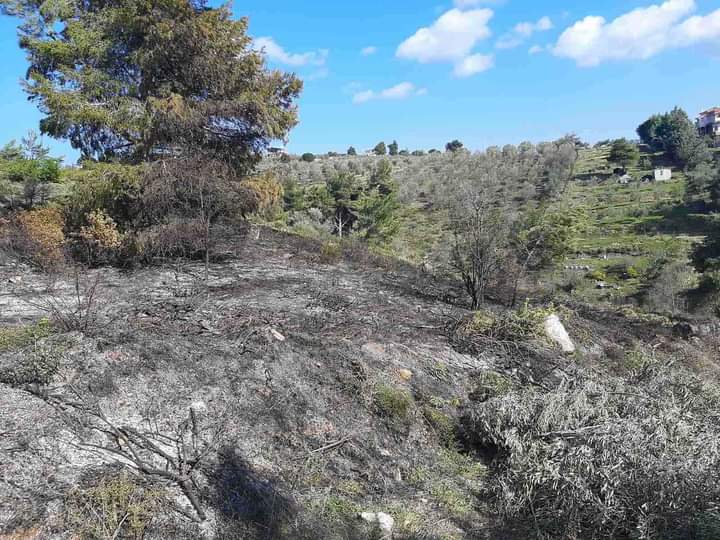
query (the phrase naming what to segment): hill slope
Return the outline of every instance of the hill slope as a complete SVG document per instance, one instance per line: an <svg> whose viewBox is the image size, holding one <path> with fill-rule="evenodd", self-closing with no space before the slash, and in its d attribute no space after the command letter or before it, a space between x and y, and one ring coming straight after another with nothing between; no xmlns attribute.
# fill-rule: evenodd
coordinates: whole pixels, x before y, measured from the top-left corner
<svg viewBox="0 0 720 540"><path fill-rule="evenodd" d="M56 277L48 294L48 280L10 261L0 267L0 279L9 286L0 297L0 416L5 433L0 454L0 533L23 532L18 538L64 538L68 528L93 525L93 496L117 492L108 478L117 478L135 432L161 445L179 436L185 445L207 442L188 487L207 517L198 525L167 508L176 507L192 518L195 514L191 502L177 482L157 477L163 511L152 511L147 538L372 538L371 527L358 517L358 512L386 512L394 518L394 538L495 538L484 488L491 460L463 444L458 422L472 402L519 386L550 387L583 364L612 375L630 370L624 351L654 350L654 354L679 355L703 369L711 369L706 341L689 342L673 338L672 323L580 306L565 306L561 313L580 351L568 358L542 339L522 345L525 355L504 355L500 349L477 350L458 338L457 325L468 316L453 284L438 282L404 264L374 260L358 250L337 261L323 261L314 243L262 230L258 240L234 238L225 245L225 260L212 264L207 291L200 280L202 265L193 263L121 273L107 268L80 276L80 291L97 282L96 302L78 318L88 323L86 333L35 325L41 317L75 306L73 277ZM204 425L202 433L185 436L189 419ZM501 308L488 306L487 317L501 316ZM138 452L151 452L147 442Z"/></svg>

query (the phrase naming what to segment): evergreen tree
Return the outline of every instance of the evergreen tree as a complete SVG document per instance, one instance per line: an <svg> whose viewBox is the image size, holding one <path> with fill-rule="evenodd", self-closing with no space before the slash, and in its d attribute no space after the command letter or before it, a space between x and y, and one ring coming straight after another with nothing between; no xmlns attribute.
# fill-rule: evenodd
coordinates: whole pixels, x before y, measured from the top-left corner
<svg viewBox="0 0 720 540"><path fill-rule="evenodd" d="M619 165L624 168L627 168L634 165L639 161L640 155L638 146L622 138L613 142L609 158L610 161Z"/></svg>
<svg viewBox="0 0 720 540"><path fill-rule="evenodd" d="M357 153L356 149L352 146L350 146L347 151L347 155L350 156L356 156L357 154Z"/></svg>
<svg viewBox="0 0 720 540"><path fill-rule="evenodd" d="M464 145L462 145L464 144L457 139L447 143L445 148L447 152L456 152L462 149Z"/></svg>
<svg viewBox="0 0 720 540"><path fill-rule="evenodd" d="M229 6L209 8L204 0L167 0L152 2L145 0L69 0L40 2L36 0L0 0L3 13L21 18L20 45L26 52L30 63L24 89L45 115L41 122L41 131L54 137L65 138L86 157L102 160L117 159L132 163L180 155L203 156L228 163L238 170L248 170L259 158L271 139L283 139L298 120L294 102L302 87L296 76L266 69L261 54L252 50L246 19L234 20Z"/></svg>
<svg viewBox="0 0 720 540"><path fill-rule="evenodd" d="M397 142L398 141L393 141L388 147L389 155L394 156L398 155L399 150L399 146Z"/></svg>
<svg viewBox="0 0 720 540"><path fill-rule="evenodd" d="M374 147L373 152L377 155L385 155L387 154L387 150L386 146L384 142L380 142Z"/></svg>
<svg viewBox="0 0 720 540"><path fill-rule="evenodd" d="M681 166L687 169L692 169L711 159L711 153L705 141L699 134L695 125L684 110L676 108L667 113L653 116L638 127L637 131L642 141L649 145L655 150L664 151Z"/></svg>

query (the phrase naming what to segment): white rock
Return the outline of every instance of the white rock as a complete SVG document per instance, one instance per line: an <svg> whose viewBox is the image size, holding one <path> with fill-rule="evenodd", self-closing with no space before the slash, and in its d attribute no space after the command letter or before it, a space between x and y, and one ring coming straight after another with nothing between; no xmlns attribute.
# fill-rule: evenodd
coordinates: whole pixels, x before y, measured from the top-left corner
<svg viewBox="0 0 720 540"><path fill-rule="evenodd" d="M383 512L364 512L359 515L363 520L369 523L377 523L382 531L388 535L391 535L394 528L394 518L388 514Z"/></svg>
<svg viewBox="0 0 720 540"><path fill-rule="evenodd" d="M277 341L284 342L286 338L280 332L273 328L270 328L270 332L272 335Z"/></svg>
<svg viewBox="0 0 720 540"><path fill-rule="evenodd" d="M544 327L547 337L560 346L564 353L575 353L576 348L568 333L559 318L555 313L546 318Z"/></svg>

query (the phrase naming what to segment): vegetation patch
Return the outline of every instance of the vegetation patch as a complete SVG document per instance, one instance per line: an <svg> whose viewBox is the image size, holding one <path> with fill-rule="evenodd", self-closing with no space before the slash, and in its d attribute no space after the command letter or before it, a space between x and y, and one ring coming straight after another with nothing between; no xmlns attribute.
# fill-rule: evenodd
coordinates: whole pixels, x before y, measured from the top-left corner
<svg viewBox="0 0 720 540"><path fill-rule="evenodd" d="M46 385L50 383L60 368L62 356L54 347L36 345L33 349L15 358L10 364L3 367L0 371L0 382L13 386L20 387L31 384Z"/></svg>
<svg viewBox="0 0 720 540"><path fill-rule="evenodd" d="M391 420L401 422L406 422L409 418L413 406L414 400L409 392L401 388L384 384L380 384L375 387L373 397L373 401L376 411L381 415Z"/></svg>
<svg viewBox="0 0 720 540"><path fill-rule="evenodd" d="M12 326L0 327L0 353L24 348L35 343L39 340L47 337L53 334L55 330L48 319L42 319L34 324L22 326Z"/></svg>
<svg viewBox="0 0 720 540"><path fill-rule="evenodd" d="M137 539L145 538L147 532L163 505L163 495L160 490L144 487L127 475L101 478L93 487L85 489L73 489L65 499L64 518L65 526L83 540L90 540L120 538Z"/></svg>

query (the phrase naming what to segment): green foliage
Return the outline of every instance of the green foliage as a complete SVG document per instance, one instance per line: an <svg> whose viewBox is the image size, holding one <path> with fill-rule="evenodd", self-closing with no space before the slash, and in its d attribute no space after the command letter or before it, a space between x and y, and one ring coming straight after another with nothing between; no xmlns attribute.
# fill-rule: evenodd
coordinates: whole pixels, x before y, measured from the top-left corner
<svg viewBox="0 0 720 540"><path fill-rule="evenodd" d="M384 142L381 141L374 147L373 152L377 155L386 155L387 153L387 148Z"/></svg>
<svg viewBox="0 0 720 540"><path fill-rule="evenodd" d="M0 382L11 386L20 387L33 384L38 385L48 385L53 379L59 370L62 357L59 351L54 347L37 344L38 337L33 336L34 346L16 358L14 362L5 366L0 371Z"/></svg>
<svg viewBox="0 0 720 540"><path fill-rule="evenodd" d="M403 422L407 421L413 405L413 398L406 390L385 384L380 384L375 387L373 398L373 402L377 412L391 420L396 421Z"/></svg>
<svg viewBox="0 0 720 540"><path fill-rule="evenodd" d="M343 251L342 246L339 242L332 240L334 241L328 241L323 243L320 249L320 258L322 262L327 263L336 263L342 256Z"/></svg>
<svg viewBox="0 0 720 540"><path fill-rule="evenodd" d="M387 240L397 232L399 226L398 215L400 204L397 199L398 185L392 180L392 168L388 160L382 160L371 176L367 187L358 201L359 218L357 228L361 235L368 239L376 239Z"/></svg>
<svg viewBox="0 0 720 540"><path fill-rule="evenodd" d="M511 380L502 374L492 371L485 371L473 381L474 385L471 395L473 400L481 402L496 397L502 396L510 392L514 386Z"/></svg>
<svg viewBox="0 0 720 540"><path fill-rule="evenodd" d="M0 182L3 186L0 190L0 196L9 199L10 205L15 207L17 198L22 200L22 205L29 210L40 203L44 203L48 199L51 185L60 181L60 160L49 157L49 151L38 139L36 134L32 131L22 139L22 144L18 145L13 141L0 150Z"/></svg>
<svg viewBox="0 0 720 540"><path fill-rule="evenodd" d="M720 208L720 169L712 163L708 162L703 162L687 173L686 197L686 201L691 203L697 200L701 200L708 203L715 209Z"/></svg>
<svg viewBox="0 0 720 540"><path fill-rule="evenodd" d="M397 141L394 141L388 145L388 151L390 156L394 156L398 155L399 151L399 147Z"/></svg>
<svg viewBox="0 0 720 540"><path fill-rule="evenodd" d="M640 153L638 147L634 144L623 138L621 138L613 142L608 160L625 168L631 167L637 163L640 157Z"/></svg>
<svg viewBox="0 0 720 540"><path fill-rule="evenodd" d="M13 327L14 326L4 327L0 327L0 353L23 348L33 344L43 338L50 336L55 331L48 319L43 319L35 324Z"/></svg>
<svg viewBox="0 0 720 540"><path fill-rule="evenodd" d="M357 152L355 148L352 146L350 146L347 151L347 155L350 156L357 156Z"/></svg>
<svg viewBox="0 0 720 540"><path fill-rule="evenodd" d="M463 143L456 139L452 141L447 143L445 146L446 151L451 152L456 152L460 150L464 147Z"/></svg>
<svg viewBox="0 0 720 540"><path fill-rule="evenodd" d="M305 191L299 183L293 178L287 178L283 183L283 205L286 210L295 211L299 211L304 209L305 197Z"/></svg>
<svg viewBox="0 0 720 540"><path fill-rule="evenodd" d="M422 408L423 415L428 423L436 433L441 443L445 446L451 447L455 443L457 427L456 422L453 418L435 407L431 405L427 405Z"/></svg>
<svg viewBox="0 0 720 540"><path fill-rule="evenodd" d="M122 228L129 226L138 215L144 170L141 166L125 165L112 163L96 163L85 161L81 168L68 171L65 181L71 186L64 203L64 209L67 226L71 230L79 230L86 222L86 217L95 211L102 211Z"/></svg>
<svg viewBox="0 0 720 540"><path fill-rule="evenodd" d="M316 158L314 154L308 152L303 154L302 153L301 160L307 163L311 163L315 161Z"/></svg>
<svg viewBox="0 0 720 540"><path fill-rule="evenodd" d="M482 335L495 340L512 341L524 341L534 339L543 339L545 335L544 329L545 319L556 312L554 306L542 307L534 307L527 302L516 310L509 310L497 315L488 312L478 311L462 325L461 330L465 335Z"/></svg>
<svg viewBox="0 0 720 540"><path fill-rule="evenodd" d="M33 0L3 0L0 5L4 13L21 18L20 43L30 62L25 90L45 114L40 130L56 138L65 138L86 157L107 160L115 158L134 163L180 151L224 161L242 170L256 163L270 140L283 138L298 120L294 102L302 87L296 76L266 69L261 54L254 51L247 33L247 19L234 20L229 5L211 9L203 0L170 0L158 3L136 0L90 4L76 0L40 3Z"/></svg>
<svg viewBox="0 0 720 540"><path fill-rule="evenodd" d="M681 166L691 169L706 161L710 161L711 155L706 143L699 134L695 125L684 110L676 108L669 112L658 115L654 115L638 127L637 132L643 142L656 150L664 151Z"/></svg>
<svg viewBox="0 0 720 540"><path fill-rule="evenodd" d="M569 254L571 246L570 242L577 231L583 228L587 221L587 215L580 209L563 209L549 212L545 207L529 210L523 220L516 226L517 230L514 235L513 242L517 256L521 264L528 269L535 270L548 267L554 263L563 259Z"/></svg>
<svg viewBox="0 0 720 540"><path fill-rule="evenodd" d="M64 518L65 526L83 540L109 540L115 538L121 538L131 540L140 540L146 537L147 531L163 505L163 494L158 490L145 487L127 475L103 478L94 486L86 489L74 488L65 499Z"/></svg>
<svg viewBox="0 0 720 540"><path fill-rule="evenodd" d="M473 509L473 504L472 500L467 494L455 487L446 481L439 481L432 486L430 491L432 496L439 504L443 508L451 515L456 518L462 518L467 516Z"/></svg>

